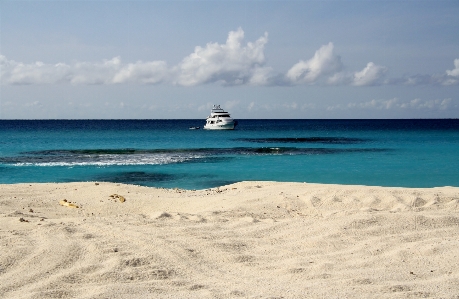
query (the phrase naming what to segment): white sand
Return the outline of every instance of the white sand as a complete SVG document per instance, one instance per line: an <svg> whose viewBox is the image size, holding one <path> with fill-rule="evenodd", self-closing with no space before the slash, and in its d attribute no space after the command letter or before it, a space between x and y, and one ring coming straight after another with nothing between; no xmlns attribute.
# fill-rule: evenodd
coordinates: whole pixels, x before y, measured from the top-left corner
<svg viewBox="0 0 459 299"><path fill-rule="evenodd" d="M244 182L209 190L192 191L159 189L119 184L91 183L0 185L0 298L459 298L459 189L453 187L418 189L265 182ZM58 204L64 198L80 207L75 209ZM113 193L126 197L125 202L110 198Z"/></svg>

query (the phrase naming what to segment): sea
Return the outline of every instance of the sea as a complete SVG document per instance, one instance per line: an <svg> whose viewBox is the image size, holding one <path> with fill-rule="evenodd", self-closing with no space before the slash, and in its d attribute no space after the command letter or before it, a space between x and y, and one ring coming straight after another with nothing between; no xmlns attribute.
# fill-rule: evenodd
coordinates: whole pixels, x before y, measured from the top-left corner
<svg viewBox="0 0 459 299"><path fill-rule="evenodd" d="M203 130L204 119L179 119L175 120L0 120L0 184L59 182L80 182L87 181L123 183L156 187L188 189L207 189L242 181L269 181L407 187L459 186L459 119L350 120L334 120L240 119L235 130ZM188 128L197 126L202 128L193 130Z"/></svg>

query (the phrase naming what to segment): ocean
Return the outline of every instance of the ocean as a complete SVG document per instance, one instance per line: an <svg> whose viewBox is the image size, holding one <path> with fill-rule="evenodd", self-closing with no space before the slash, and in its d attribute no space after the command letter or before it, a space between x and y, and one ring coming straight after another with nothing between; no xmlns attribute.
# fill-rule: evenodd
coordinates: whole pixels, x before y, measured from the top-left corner
<svg viewBox="0 0 459 299"><path fill-rule="evenodd" d="M189 130L190 126L204 126L204 120L188 120L0 120L0 183L68 182L91 181L124 183L157 187L191 189L205 189L242 181L281 181L382 186L416 187L459 186L459 119L367 120L239 120L235 130L229 131Z"/></svg>

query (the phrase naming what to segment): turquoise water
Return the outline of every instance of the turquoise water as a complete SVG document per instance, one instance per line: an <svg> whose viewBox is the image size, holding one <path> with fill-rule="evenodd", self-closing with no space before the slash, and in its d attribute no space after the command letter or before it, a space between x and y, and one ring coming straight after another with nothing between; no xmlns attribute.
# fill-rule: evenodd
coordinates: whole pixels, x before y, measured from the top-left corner
<svg viewBox="0 0 459 299"><path fill-rule="evenodd" d="M243 180L264 180L348 184L413 187L459 186L459 120L240 120L236 131L188 130L190 126L203 126L204 120L0 120L0 183L94 181L108 181L170 188L201 189L219 186Z"/></svg>

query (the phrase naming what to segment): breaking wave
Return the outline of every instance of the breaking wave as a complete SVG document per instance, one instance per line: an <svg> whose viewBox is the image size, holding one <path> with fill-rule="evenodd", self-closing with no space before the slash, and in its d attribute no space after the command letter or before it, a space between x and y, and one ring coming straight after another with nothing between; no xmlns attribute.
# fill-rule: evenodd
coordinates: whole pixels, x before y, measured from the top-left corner
<svg viewBox="0 0 459 299"><path fill-rule="evenodd" d="M309 148L287 147L237 147L233 148L206 148L184 149L91 149L65 150L51 150L27 152L23 152L19 156L11 157L0 157L0 163L18 166L101 166L126 165L159 165L181 163L218 162L222 159L242 155L323 155L351 153L376 152L387 151L387 149L369 148Z"/></svg>

